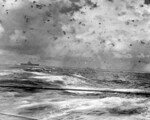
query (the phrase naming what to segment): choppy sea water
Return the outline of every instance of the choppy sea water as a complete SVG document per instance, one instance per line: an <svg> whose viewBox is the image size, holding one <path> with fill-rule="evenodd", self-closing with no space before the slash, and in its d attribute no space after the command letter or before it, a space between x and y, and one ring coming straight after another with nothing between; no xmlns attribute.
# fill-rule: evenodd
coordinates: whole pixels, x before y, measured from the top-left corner
<svg viewBox="0 0 150 120"><path fill-rule="evenodd" d="M0 72L0 120L51 120L150 120L150 95L143 92L145 90L148 94L150 83L150 75L147 73L115 72L106 71L90 72L83 72L87 70L66 70L62 68L55 69L49 68L37 68L31 67L27 68L21 67L12 67L14 68L1 69ZM92 91L77 91L65 89L66 88L81 89L90 90L94 90ZM46 88L64 88L60 90L43 89ZM95 90L105 90L109 89L106 91L93 91ZM143 94L138 94L140 90ZM110 90L113 90L113 92L108 92Z"/></svg>

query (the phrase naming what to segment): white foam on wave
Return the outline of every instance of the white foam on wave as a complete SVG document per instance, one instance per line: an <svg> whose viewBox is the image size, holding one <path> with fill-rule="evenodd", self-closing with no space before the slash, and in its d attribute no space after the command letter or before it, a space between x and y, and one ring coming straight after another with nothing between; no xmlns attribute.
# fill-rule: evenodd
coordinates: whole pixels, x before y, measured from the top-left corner
<svg viewBox="0 0 150 120"><path fill-rule="evenodd" d="M1 70L0 72L0 76L3 76L12 74L17 71L15 70Z"/></svg>
<svg viewBox="0 0 150 120"><path fill-rule="evenodd" d="M25 71L21 69L8 69L4 70L0 70L0 76L10 75L16 73L24 73Z"/></svg>
<svg viewBox="0 0 150 120"><path fill-rule="evenodd" d="M3 76L11 74L12 73L6 72L0 72L0 76Z"/></svg>
<svg viewBox="0 0 150 120"><path fill-rule="evenodd" d="M47 81L52 81L59 80L63 80L63 76L52 75L44 74L37 74L39 75L33 77L31 78L43 79Z"/></svg>
<svg viewBox="0 0 150 120"><path fill-rule="evenodd" d="M148 108L146 112L148 113L150 108L150 103L149 101L145 101L144 102L145 98L129 98L111 97L106 97L108 98L98 99L83 99L85 98L79 99L71 99L64 101L54 102L55 105L56 103L59 107L59 109L63 109L64 110L60 113L55 113L52 115L48 117L51 118L55 118L59 117L64 118L66 117L66 119L64 120L69 120L69 118L67 119L67 116L71 115L72 112L72 116L73 116L75 112L77 117L79 112L81 117L82 115L83 119L81 120L86 120L88 119L86 118L91 118L91 120L97 120L101 119L106 120L113 120L112 117L115 120L119 120L119 118L122 118L123 120L127 120L127 118L131 120L134 120L140 116L146 119L148 117L143 115L145 114L141 114L125 115L113 116L115 115L108 110L115 108L124 109L138 109L139 107L144 109L147 108ZM104 113L104 115L100 115L99 117L98 113ZM46 119L41 119L44 120L48 120ZM90 114L92 115L89 115Z"/></svg>
<svg viewBox="0 0 150 120"><path fill-rule="evenodd" d="M36 77L45 76L49 74L38 72L30 72L33 74L38 76L34 76Z"/></svg>
<svg viewBox="0 0 150 120"><path fill-rule="evenodd" d="M45 74L47 75L42 74L40 75L32 76L32 78L34 78L44 80L48 82L52 82L59 81L63 83L63 85L68 86L76 86L79 85L77 86L84 85L86 86L87 84L87 82L79 78L78 78L71 76L61 75L57 75Z"/></svg>

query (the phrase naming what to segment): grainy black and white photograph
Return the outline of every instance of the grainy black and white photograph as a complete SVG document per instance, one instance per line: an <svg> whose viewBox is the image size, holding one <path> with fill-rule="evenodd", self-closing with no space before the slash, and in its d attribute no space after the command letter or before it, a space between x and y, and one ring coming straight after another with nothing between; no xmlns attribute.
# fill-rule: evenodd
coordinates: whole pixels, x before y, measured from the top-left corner
<svg viewBox="0 0 150 120"><path fill-rule="evenodd" d="M0 120L150 120L150 0L0 0Z"/></svg>

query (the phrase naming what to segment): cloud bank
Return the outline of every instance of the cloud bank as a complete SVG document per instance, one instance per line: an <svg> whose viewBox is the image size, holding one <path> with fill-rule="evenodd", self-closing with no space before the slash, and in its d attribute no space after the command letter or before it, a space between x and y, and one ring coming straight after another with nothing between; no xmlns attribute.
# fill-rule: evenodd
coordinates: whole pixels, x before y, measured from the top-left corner
<svg viewBox="0 0 150 120"><path fill-rule="evenodd" d="M92 67L98 67L104 69L115 69L138 70L142 67L142 70L149 68L144 66L149 65L150 49L150 24L149 20L150 16L150 11L149 2L142 0L139 1L135 0L122 0L124 1L116 0L0 0L0 48L6 56L8 53L17 57L32 56L36 58L40 61L48 62L57 64L65 66L72 66L83 67L87 66Z"/></svg>

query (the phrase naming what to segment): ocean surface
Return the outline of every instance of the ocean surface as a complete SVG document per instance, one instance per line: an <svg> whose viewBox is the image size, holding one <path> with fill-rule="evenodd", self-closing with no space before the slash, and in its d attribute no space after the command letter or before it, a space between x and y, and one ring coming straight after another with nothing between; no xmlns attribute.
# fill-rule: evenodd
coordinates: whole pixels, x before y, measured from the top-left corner
<svg viewBox="0 0 150 120"><path fill-rule="evenodd" d="M0 70L0 120L150 120L150 73L127 72L119 71L114 72L110 71L94 70L89 68L83 69L63 68L44 66L46 67L40 66L37 67L33 66L11 66L7 67L1 67Z"/></svg>

